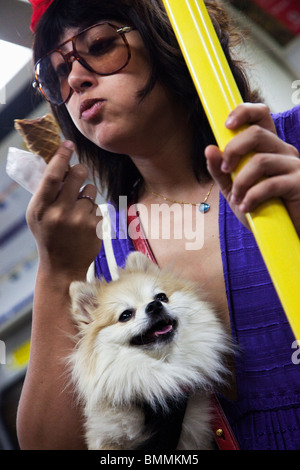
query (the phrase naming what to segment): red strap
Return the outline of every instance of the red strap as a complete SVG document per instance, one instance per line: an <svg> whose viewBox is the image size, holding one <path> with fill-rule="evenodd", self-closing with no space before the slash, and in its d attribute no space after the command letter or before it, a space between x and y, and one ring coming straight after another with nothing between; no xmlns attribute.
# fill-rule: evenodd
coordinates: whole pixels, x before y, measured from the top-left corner
<svg viewBox="0 0 300 470"><path fill-rule="evenodd" d="M213 412L212 428L215 440L219 450L239 450L239 446L231 429L227 419L219 402L215 394L213 395L211 401ZM132 209L136 206L131 206L131 208L128 212L128 224L134 222L136 233L134 239L131 239L136 250L148 256L151 261L157 264L157 262L143 231L138 212Z"/></svg>
<svg viewBox="0 0 300 470"><path fill-rule="evenodd" d="M128 226L134 221L135 231L136 231L135 236L132 240L135 249L140 252L144 254L153 262L157 264L157 262L151 249L147 239L146 238L139 218L139 214L135 208L135 204L132 204L128 210L127 217L128 215Z"/></svg>
<svg viewBox="0 0 300 470"><path fill-rule="evenodd" d="M213 410L212 431L213 429L214 438L219 450L239 450L239 446L234 435L218 399L215 394L211 398L211 402Z"/></svg>

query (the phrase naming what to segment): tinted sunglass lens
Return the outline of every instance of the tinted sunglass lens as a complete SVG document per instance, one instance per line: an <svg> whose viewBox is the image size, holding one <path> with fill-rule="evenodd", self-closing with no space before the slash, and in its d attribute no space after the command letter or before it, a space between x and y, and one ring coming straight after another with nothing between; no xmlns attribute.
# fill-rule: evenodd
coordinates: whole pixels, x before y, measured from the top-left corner
<svg viewBox="0 0 300 470"><path fill-rule="evenodd" d="M62 104L67 99L70 90L68 85L61 86L62 82L57 71L54 67L55 61L57 68L64 67L66 74L67 66L62 56L59 63L57 63L57 58L58 54L54 53L46 57L39 62L36 68L36 73L39 83L40 88L47 99L52 103L56 105Z"/></svg>
<svg viewBox="0 0 300 470"><path fill-rule="evenodd" d="M47 55L38 62L36 66L36 78L38 82L40 90L49 102L55 105L60 105L66 102L70 96L71 90L69 83L69 76L74 58L79 61L81 65L91 72L101 75L111 75L117 72L126 66L130 58L130 54L128 44L123 35L119 34L113 26L106 24L101 24L88 29L60 46L67 49L66 43L73 41L74 49L65 54L61 50L57 50Z"/></svg>

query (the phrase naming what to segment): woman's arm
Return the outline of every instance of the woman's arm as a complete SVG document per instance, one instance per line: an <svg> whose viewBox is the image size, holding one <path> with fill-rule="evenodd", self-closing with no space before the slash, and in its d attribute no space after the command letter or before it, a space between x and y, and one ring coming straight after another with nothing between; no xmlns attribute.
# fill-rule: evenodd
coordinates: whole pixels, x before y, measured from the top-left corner
<svg viewBox="0 0 300 470"><path fill-rule="evenodd" d="M17 426L19 442L21 449L31 450L60 449L64 450L75 449L82 449L84 445L81 423L81 412L75 401L71 388L68 384L69 377L63 360L74 346L67 334L75 334L75 329L71 322L69 312L69 296L68 291L71 280L50 272L46 273L40 267L37 279L34 302L30 359L19 405L17 420Z"/></svg>
<svg viewBox="0 0 300 470"><path fill-rule="evenodd" d="M84 448L81 411L78 405L70 384L65 360L74 345L71 338L75 333L70 314L69 284L75 280L84 280L89 266L99 251L101 243L96 234L96 228L100 218L96 216L97 207L87 199L78 199L79 191L87 176L87 171L81 164L72 167L65 178L71 154L70 144L66 143L58 152L48 166L43 180L37 192L32 199L27 212L27 220L36 240L39 253L39 267L34 298L30 360L18 409L17 424L19 442L22 449L79 449ZM95 198L97 189L89 184L83 193Z"/></svg>

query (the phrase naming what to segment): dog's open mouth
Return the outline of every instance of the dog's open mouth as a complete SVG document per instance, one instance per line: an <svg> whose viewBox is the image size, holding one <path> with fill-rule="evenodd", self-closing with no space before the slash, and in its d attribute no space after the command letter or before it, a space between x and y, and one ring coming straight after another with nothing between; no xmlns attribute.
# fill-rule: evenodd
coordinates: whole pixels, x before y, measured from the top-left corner
<svg viewBox="0 0 300 470"><path fill-rule="evenodd" d="M147 330L143 333L132 338L131 345L135 345L139 346L151 344L152 343L168 341L172 339L177 328L177 322L170 318L162 319L155 323Z"/></svg>

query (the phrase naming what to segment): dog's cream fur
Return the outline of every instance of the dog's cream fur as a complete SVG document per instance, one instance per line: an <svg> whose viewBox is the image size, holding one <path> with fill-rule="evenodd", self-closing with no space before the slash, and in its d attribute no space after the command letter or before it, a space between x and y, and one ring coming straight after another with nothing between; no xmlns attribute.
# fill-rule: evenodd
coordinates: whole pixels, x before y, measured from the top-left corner
<svg viewBox="0 0 300 470"><path fill-rule="evenodd" d="M145 402L155 409L160 408L168 412L168 397L178 400L189 390L190 396L177 449L209 449L211 444L209 395L213 386L220 382L225 371L222 358L230 349L227 334L209 304L202 300L203 296L195 284L181 279L169 270L161 270L140 253L131 253L128 258L125 270L120 270L119 280L109 283L97 281L93 283L73 282L70 291L73 318L79 330L76 347L70 357L73 380L80 399L83 403L86 422L86 438L89 449L122 449L131 450L142 446L150 435L144 424L144 413L138 403ZM130 343L135 336L141 335L148 329L152 321L151 314L146 313L146 307L160 293L165 293L168 300L162 302L164 315L175 321L169 337L162 332L153 334L153 342L140 345ZM120 315L129 309L133 316L127 321L120 321Z"/></svg>

